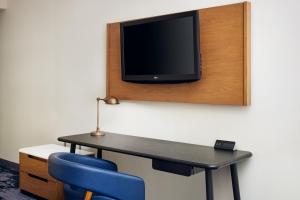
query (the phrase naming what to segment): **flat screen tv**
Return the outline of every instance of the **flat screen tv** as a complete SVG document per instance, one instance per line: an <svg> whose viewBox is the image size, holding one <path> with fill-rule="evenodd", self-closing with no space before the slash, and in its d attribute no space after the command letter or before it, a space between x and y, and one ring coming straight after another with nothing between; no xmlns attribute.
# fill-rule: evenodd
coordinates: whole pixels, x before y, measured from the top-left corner
<svg viewBox="0 0 300 200"><path fill-rule="evenodd" d="M125 81L141 83L170 83L187 82L200 80L201 76L201 63L199 45L199 17L197 11L190 11L188 12L180 13L144 19L125 22L121 23L120 31L121 37L121 58L122 80Z"/></svg>

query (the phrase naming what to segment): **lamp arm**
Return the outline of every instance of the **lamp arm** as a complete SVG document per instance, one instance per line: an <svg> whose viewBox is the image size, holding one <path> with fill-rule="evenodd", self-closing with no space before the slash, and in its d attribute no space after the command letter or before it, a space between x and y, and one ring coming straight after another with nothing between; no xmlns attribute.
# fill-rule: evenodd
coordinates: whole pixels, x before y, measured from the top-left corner
<svg viewBox="0 0 300 200"><path fill-rule="evenodd" d="M98 98L97 99L97 125L96 130L97 132L100 128L99 125L99 117L100 119L99 114L99 101L102 99Z"/></svg>

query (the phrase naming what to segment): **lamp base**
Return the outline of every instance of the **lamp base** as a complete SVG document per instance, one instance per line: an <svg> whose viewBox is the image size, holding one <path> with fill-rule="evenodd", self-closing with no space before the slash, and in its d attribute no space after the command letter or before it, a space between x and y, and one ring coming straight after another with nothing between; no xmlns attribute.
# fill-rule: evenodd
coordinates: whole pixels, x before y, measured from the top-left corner
<svg viewBox="0 0 300 200"><path fill-rule="evenodd" d="M97 130L90 133L91 136L104 136L105 134L105 133L100 131L100 130L97 129Z"/></svg>

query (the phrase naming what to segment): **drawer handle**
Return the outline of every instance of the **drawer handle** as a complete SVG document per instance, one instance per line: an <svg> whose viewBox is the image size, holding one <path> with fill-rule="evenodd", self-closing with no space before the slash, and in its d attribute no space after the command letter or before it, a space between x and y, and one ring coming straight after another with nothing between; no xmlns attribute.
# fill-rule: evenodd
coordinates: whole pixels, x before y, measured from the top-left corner
<svg viewBox="0 0 300 200"><path fill-rule="evenodd" d="M39 161L46 162L47 162L47 161L41 158L35 156L29 155L28 154L28 158L34 159Z"/></svg>
<svg viewBox="0 0 300 200"><path fill-rule="evenodd" d="M28 173L28 176L32 178L34 178L40 180L44 182L48 182L48 180L44 178L34 175L30 173Z"/></svg>

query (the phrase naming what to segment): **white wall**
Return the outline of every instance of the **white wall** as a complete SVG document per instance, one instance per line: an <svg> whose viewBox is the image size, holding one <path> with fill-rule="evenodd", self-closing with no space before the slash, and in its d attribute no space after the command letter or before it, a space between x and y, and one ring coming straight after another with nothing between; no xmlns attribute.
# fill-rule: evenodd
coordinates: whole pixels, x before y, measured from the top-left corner
<svg viewBox="0 0 300 200"><path fill-rule="evenodd" d="M6 9L7 7L7 0L0 0L0 11L2 9Z"/></svg>
<svg viewBox="0 0 300 200"><path fill-rule="evenodd" d="M10 0L10 8L5 12L0 12L0 157L13 161L18 159L18 149L22 147L55 142L58 136L86 132L95 128L95 97L105 95L106 23L189 10L237 2L233 0L174 0L170 1L154 0L112 0L108 1L90 0L86 1L78 0ZM253 158L239 165L241 194L244 200L293 200L300 199L299 186L300 170L300 94L300 62L299 58L300 46L299 13L300 5L299 1L252 0L252 105L248 107L222 106L151 102L124 101L118 106L102 105L101 122L103 130L120 133L207 145L212 145L217 138L236 141L240 149L253 151ZM147 200L194 200L205 199L203 174L187 178L151 170L150 160L112 153L105 153L106 158L116 161L122 170L142 177L146 180ZM228 170L224 169L214 174L216 199L225 200L232 199Z"/></svg>

